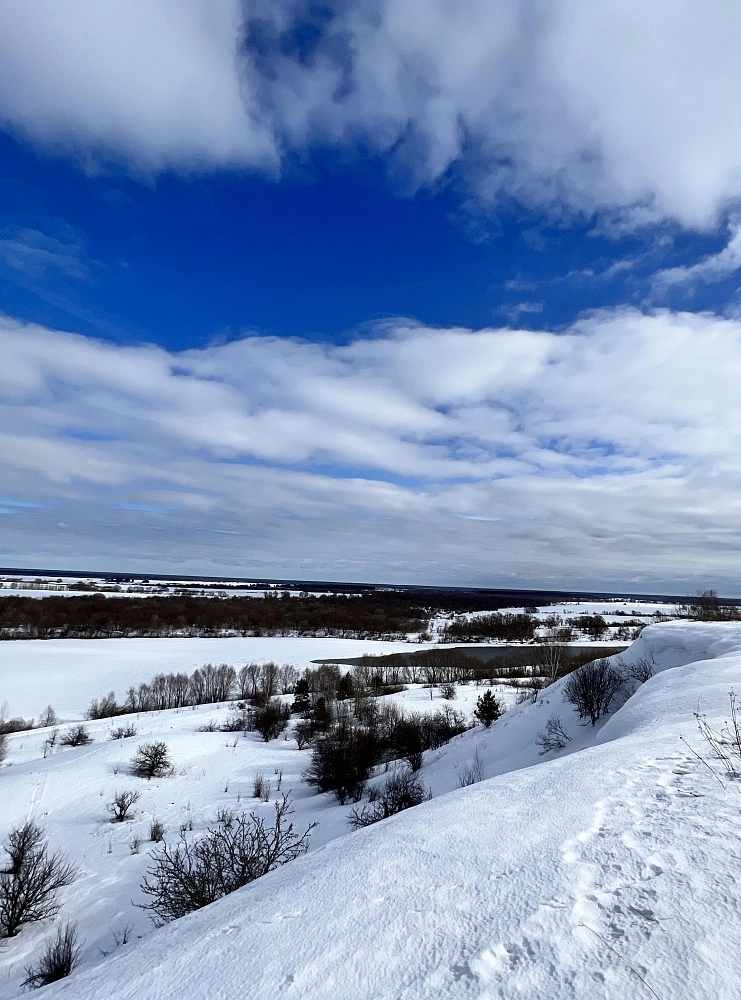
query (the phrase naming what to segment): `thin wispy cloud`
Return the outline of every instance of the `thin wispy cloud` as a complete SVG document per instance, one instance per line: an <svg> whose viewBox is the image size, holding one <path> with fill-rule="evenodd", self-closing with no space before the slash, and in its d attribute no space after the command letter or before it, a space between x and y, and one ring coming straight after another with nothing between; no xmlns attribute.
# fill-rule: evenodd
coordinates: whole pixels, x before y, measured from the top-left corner
<svg viewBox="0 0 741 1000"><path fill-rule="evenodd" d="M34 229L16 226L0 230L0 261L8 268L26 278L35 280L59 276L85 281L91 279L94 263L89 256L82 235L65 226L62 238Z"/></svg>
<svg viewBox="0 0 741 1000"><path fill-rule="evenodd" d="M691 288L698 283L710 283L722 281L741 269L741 222L735 219L730 223L728 243L721 251L707 256L693 264L678 266L661 270L653 277L654 290L661 292L673 287L680 286Z"/></svg>

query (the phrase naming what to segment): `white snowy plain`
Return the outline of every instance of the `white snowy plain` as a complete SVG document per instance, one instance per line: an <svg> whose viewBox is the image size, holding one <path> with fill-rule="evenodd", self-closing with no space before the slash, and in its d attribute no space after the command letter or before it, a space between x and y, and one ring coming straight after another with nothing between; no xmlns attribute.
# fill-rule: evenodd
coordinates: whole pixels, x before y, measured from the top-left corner
<svg viewBox="0 0 741 1000"><path fill-rule="evenodd" d="M78 919L85 944L81 966L69 979L46 988L44 996L128 1000L253 997L264 999L473 997L557 1000L658 997L662 1000L731 1000L740 994L741 885L738 878L740 785L726 778L698 734L694 713L699 709L718 727L728 715L728 691L741 688L741 625L670 623L649 626L622 658L625 664L650 655L657 673L595 728L584 726L562 698L563 681L551 687L534 702L512 708L488 730L479 726L425 757L421 777L433 792L433 800L360 832L347 833L348 806L338 806L330 795L315 795L299 778L309 756L290 739L261 744L257 738L195 732L199 723L227 709L200 709L139 716L137 739L106 742L103 723L94 723L96 743L42 758L43 731L14 735L0 779L0 835L30 816L43 824L54 847L62 847L81 867L81 877L62 894L60 918ZM275 782L275 768L283 771L282 788L292 790L298 828L318 818L309 854L195 914L155 931L135 903L147 856L129 853L129 838L146 830L152 814L162 818L171 834L186 815L193 817L195 835L213 821L217 806L236 803L270 813L272 806L250 798L251 778L258 769ZM0 953L0 998L16 995L24 964L36 958L54 926L28 927ZM126 774L126 763L140 738L165 737L176 761L176 777L140 783ZM107 823L104 805L114 788L132 785L143 792L134 822ZM555 713L573 738L564 750L539 757L535 737ZM459 790L458 777L478 753L486 781ZM113 950L112 934L132 923L132 941ZM404 695L419 708L444 704L412 690ZM716 769L717 777L680 739L680 735ZM27 643L16 644L20 666Z"/></svg>

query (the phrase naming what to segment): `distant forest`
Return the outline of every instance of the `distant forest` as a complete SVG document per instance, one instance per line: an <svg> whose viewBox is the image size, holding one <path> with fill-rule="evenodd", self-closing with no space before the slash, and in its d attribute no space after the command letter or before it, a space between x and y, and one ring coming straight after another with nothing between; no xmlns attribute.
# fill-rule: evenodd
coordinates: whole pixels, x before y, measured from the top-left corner
<svg viewBox="0 0 741 1000"><path fill-rule="evenodd" d="M233 635L248 636L324 636L381 639L401 638L411 633L422 633L427 629L430 616L436 612L494 611L518 602L517 594L437 591L390 591L371 591L360 595L235 597L223 598L182 596L127 598L93 594L73 597L51 596L40 599L11 596L0 598L0 638L10 639L193 636Z"/></svg>

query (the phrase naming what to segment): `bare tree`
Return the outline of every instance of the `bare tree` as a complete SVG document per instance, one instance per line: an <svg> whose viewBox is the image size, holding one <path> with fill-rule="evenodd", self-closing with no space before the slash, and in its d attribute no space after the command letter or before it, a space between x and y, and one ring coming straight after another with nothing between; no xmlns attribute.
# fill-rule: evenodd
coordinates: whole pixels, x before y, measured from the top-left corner
<svg viewBox="0 0 741 1000"><path fill-rule="evenodd" d="M7 755L7 737L4 732L0 731L0 763L1 765Z"/></svg>
<svg viewBox="0 0 741 1000"><path fill-rule="evenodd" d="M580 667L569 675L564 688L564 698L575 707L581 719L588 716L593 727L602 716L607 715L611 703L624 684L623 674L604 657L587 663Z"/></svg>
<svg viewBox="0 0 741 1000"><path fill-rule="evenodd" d="M122 708L117 704L115 693L111 691L99 700L93 699L87 712L87 718L94 720L110 718L114 716L122 713Z"/></svg>
<svg viewBox="0 0 741 1000"><path fill-rule="evenodd" d="M80 723L72 727L63 734L59 739L60 745L67 747L76 747L90 745L93 741L92 737L84 724Z"/></svg>
<svg viewBox="0 0 741 1000"><path fill-rule="evenodd" d="M134 804L139 800L141 796L140 792L132 790L120 790L115 792L112 800L107 803L106 807L111 816L111 822L123 822L132 818L131 811Z"/></svg>
<svg viewBox="0 0 741 1000"><path fill-rule="evenodd" d="M534 659L534 665L540 669L548 684L553 683L560 675L565 664L567 654L565 644L558 642L555 631L550 631L544 638L537 650Z"/></svg>
<svg viewBox="0 0 741 1000"><path fill-rule="evenodd" d="M48 941L45 950L37 964L26 966L26 978L21 985L33 989L48 985L68 976L79 962L81 947L78 943L77 926L71 923L66 923L58 928L56 936Z"/></svg>
<svg viewBox="0 0 741 1000"><path fill-rule="evenodd" d="M14 937L24 924L39 921L54 916L59 908L56 898L58 890L70 884L76 876L76 868L58 851L50 854L41 828L29 821L11 831L4 846L10 862L0 872L0 937Z"/></svg>
<svg viewBox="0 0 741 1000"><path fill-rule="evenodd" d="M629 666L629 675L631 679L635 680L639 683L644 683L650 679L654 673L654 667L651 657L643 656Z"/></svg>
<svg viewBox="0 0 741 1000"><path fill-rule="evenodd" d="M554 715L548 719L545 730L537 735L536 742L541 748L539 752L541 756L551 751L562 749L572 740L566 731L560 717Z"/></svg>
<svg viewBox="0 0 741 1000"><path fill-rule="evenodd" d="M140 745L131 762L132 774L149 780L153 778L165 776L172 771L172 764L167 745L164 741L157 741Z"/></svg>
<svg viewBox="0 0 741 1000"><path fill-rule="evenodd" d="M152 856L152 864L145 876L141 891L151 900L143 908L149 910L151 919L158 926L198 909L232 892L276 868L293 860L307 850L309 833L316 824L311 824L301 836L296 833L292 823L285 824L291 812L289 798L284 795L281 801L275 803L275 821L273 827L267 827L264 818L253 813L236 817L230 826L221 825L208 831L207 835L193 842L183 839L173 848L164 846Z"/></svg>
<svg viewBox="0 0 741 1000"><path fill-rule="evenodd" d="M57 714L52 705L48 705L40 715L38 724L39 728L53 727L59 722Z"/></svg>
<svg viewBox="0 0 741 1000"><path fill-rule="evenodd" d="M279 670L279 681L281 693L285 695L291 693L299 676L298 671L294 665L286 663L281 666Z"/></svg>

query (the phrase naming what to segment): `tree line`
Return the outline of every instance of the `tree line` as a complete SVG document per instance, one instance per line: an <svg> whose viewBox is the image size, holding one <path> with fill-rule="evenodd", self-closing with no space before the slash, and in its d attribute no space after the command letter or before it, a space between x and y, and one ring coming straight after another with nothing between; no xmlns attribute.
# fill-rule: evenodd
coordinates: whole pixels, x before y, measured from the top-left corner
<svg viewBox="0 0 741 1000"><path fill-rule="evenodd" d="M423 631L428 623L423 611L410 600L404 602L388 601L383 594L358 597L334 596L306 597L234 597L223 599L203 597L179 597L118 598L93 594L76 597L47 597L42 600L24 597L5 597L0 603L0 637L10 639L90 638L236 635L241 636L326 636L371 639L392 639Z"/></svg>

